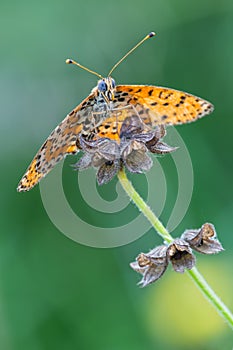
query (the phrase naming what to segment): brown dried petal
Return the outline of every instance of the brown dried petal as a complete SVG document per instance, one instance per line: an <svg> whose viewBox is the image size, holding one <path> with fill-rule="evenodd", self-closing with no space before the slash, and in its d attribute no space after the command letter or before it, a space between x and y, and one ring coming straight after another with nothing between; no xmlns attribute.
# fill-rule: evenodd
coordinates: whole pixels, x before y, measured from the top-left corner
<svg viewBox="0 0 233 350"><path fill-rule="evenodd" d="M92 155L92 166L94 167L98 167L102 165L106 162L106 159L101 155L97 152L96 153Z"/></svg>
<svg viewBox="0 0 233 350"><path fill-rule="evenodd" d="M150 152L160 154L166 154L174 151L178 149L178 147L174 147L170 146L163 142L158 142L153 145L153 144L149 142L149 143L146 144Z"/></svg>
<svg viewBox="0 0 233 350"><path fill-rule="evenodd" d="M153 137L152 137L148 140L146 140L144 141L147 147L150 151L154 153L153 150L158 142L165 136L166 132L165 127L161 125L160 125L156 127L156 128L153 132Z"/></svg>
<svg viewBox="0 0 233 350"><path fill-rule="evenodd" d="M181 237L183 239L189 243L192 248L201 253L206 254L214 254L224 250L221 244L217 238L216 237L216 232L213 224L208 223L204 223L201 229L191 230L186 230Z"/></svg>
<svg viewBox="0 0 233 350"><path fill-rule="evenodd" d="M152 160L151 159L147 154L147 150L144 144L135 140L133 140L126 146L122 152L122 158L125 165L130 172L135 173L141 173L149 170L153 164Z"/></svg>
<svg viewBox="0 0 233 350"><path fill-rule="evenodd" d="M166 265L168 264L167 257L167 246L165 245L161 245L156 247L148 253L143 255L152 262L150 263L158 264L162 264Z"/></svg>
<svg viewBox="0 0 233 350"><path fill-rule="evenodd" d="M153 131L149 131L151 132L144 132L139 134L133 135L131 139L136 140L145 144L146 143L153 139L154 137L155 132Z"/></svg>
<svg viewBox="0 0 233 350"><path fill-rule="evenodd" d="M104 142L101 142L98 147L98 153L104 157L105 159L110 160L119 159L120 157L120 150L118 145L115 141L107 139L105 139Z"/></svg>
<svg viewBox="0 0 233 350"><path fill-rule="evenodd" d="M108 161L101 165L97 173L97 181L99 185L102 185L107 183L112 180L112 179L116 174L118 171L120 166L119 163L121 162L117 161Z"/></svg>
<svg viewBox="0 0 233 350"><path fill-rule="evenodd" d="M195 265L195 258L189 245L187 242L181 239L176 239L168 246L167 251L167 256L168 258L171 262L175 271L181 273L185 272L185 268L190 269Z"/></svg>
<svg viewBox="0 0 233 350"><path fill-rule="evenodd" d="M145 287L150 284L156 281L163 275L165 271L167 266L161 265L154 265L145 270L143 277L138 284L142 286L143 287Z"/></svg>
<svg viewBox="0 0 233 350"><path fill-rule="evenodd" d="M88 151L86 152L92 153L96 152L97 147L98 149L99 140L93 140L95 141L90 140L86 140L85 138L81 136L80 139L80 145L83 151Z"/></svg>
<svg viewBox="0 0 233 350"><path fill-rule="evenodd" d="M131 268L135 270L135 271L139 273L143 276L141 280L138 284L142 286L143 287L147 286L147 285L152 283L159 279L163 274L165 271L167 267L167 265L155 265L155 264L143 267L139 266L138 262L134 262L130 264Z"/></svg>
<svg viewBox="0 0 233 350"><path fill-rule="evenodd" d="M146 171L150 170L151 166L152 168L153 163L151 159L146 153L139 151L135 151L131 153L124 162L128 170L133 173L143 173Z"/></svg>
<svg viewBox="0 0 233 350"><path fill-rule="evenodd" d="M154 135L157 140L162 139L166 134L166 130L164 125L158 125L155 129L155 135Z"/></svg>
<svg viewBox="0 0 233 350"><path fill-rule="evenodd" d="M127 117L124 121L121 127L120 135L120 139L131 139L133 135L138 134L140 134L144 129L144 125L140 119L136 114L135 116Z"/></svg>
<svg viewBox="0 0 233 350"><path fill-rule="evenodd" d="M123 146L122 145L121 155L123 159L125 159L134 151L143 150L143 152L146 152L146 149L143 143L140 142L135 140L130 140L132 141L125 142Z"/></svg>
<svg viewBox="0 0 233 350"><path fill-rule="evenodd" d="M88 153L85 153L79 160L78 162L72 165L72 168L73 166L75 170L82 170L86 169L92 165L92 155Z"/></svg>
<svg viewBox="0 0 233 350"><path fill-rule="evenodd" d="M80 144L83 150L89 153L95 154L97 152L104 157L108 159L109 157L113 157L114 156L119 158L119 147L117 143L113 140L111 140L108 138L100 138L96 140L86 140L85 138L81 137L80 138Z"/></svg>
<svg viewBox="0 0 233 350"><path fill-rule="evenodd" d="M150 258L145 255L147 254L142 253L138 255L137 260L139 266L141 267L150 266L151 264L151 260Z"/></svg>
<svg viewBox="0 0 233 350"><path fill-rule="evenodd" d="M99 167L108 161L113 161L117 156L119 159L119 146L114 141L110 140L107 138L102 138L97 140L91 141L86 139L82 137L80 137L80 143L84 152L84 154L82 158L74 165L76 169L78 169L82 170L87 168L91 166L95 167Z"/></svg>
<svg viewBox="0 0 233 350"><path fill-rule="evenodd" d="M140 266L139 265L137 261L133 261L135 262L130 263L130 267L135 271L138 273L143 274L146 269Z"/></svg>

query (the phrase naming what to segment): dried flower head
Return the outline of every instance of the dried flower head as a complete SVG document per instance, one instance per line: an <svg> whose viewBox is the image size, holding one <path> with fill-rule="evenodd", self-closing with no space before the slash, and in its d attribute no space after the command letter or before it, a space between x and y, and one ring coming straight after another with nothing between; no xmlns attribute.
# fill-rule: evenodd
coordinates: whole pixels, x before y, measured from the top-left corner
<svg viewBox="0 0 233 350"><path fill-rule="evenodd" d="M214 254L224 250L221 244L217 238L217 237L214 225L213 225L209 223L204 223L200 229L187 230L182 234L181 238L190 244L191 247L197 251L204 254Z"/></svg>
<svg viewBox="0 0 233 350"><path fill-rule="evenodd" d="M165 134L165 128L162 126L157 126L153 131L144 124L137 115L126 118L121 127L120 137L118 141L112 140L108 138L101 138L90 140L80 137L79 146L84 153L83 157L73 166L77 169L82 170L92 166L98 168L97 175L97 181L99 185L107 183L114 177L121 167L125 166L127 170L133 173L143 173L147 171L152 167L153 163L147 152L162 154L169 153L177 149L160 141Z"/></svg>

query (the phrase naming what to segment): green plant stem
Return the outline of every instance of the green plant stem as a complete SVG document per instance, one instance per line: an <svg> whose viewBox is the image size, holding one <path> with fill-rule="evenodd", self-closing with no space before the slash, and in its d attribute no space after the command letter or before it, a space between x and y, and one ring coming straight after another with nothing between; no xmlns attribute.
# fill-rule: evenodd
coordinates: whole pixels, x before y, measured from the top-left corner
<svg viewBox="0 0 233 350"><path fill-rule="evenodd" d="M152 211L148 205L144 201L136 191L131 183L128 179L124 170L124 168L118 172L118 178L121 184L125 191L141 212L142 212L152 225L160 236L168 243L172 243L173 238L161 222ZM208 300L224 319L228 322L229 326L233 328L233 316L228 308L224 304L211 288L203 277L195 267L190 270L186 270L187 273L200 289L205 296Z"/></svg>

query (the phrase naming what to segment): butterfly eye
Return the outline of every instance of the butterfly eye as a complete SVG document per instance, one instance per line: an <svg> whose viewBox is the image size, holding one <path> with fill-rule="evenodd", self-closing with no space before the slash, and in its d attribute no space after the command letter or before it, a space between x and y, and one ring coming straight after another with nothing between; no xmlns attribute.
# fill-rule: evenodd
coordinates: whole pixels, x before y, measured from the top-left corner
<svg viewBox="0 0 233 350"><path fill-rule="evenodd" d="M105 92L107 89L107 84L103 81L105 80L100 80L98 83L98 90L102 92Z"/></svg>
<svg viewBox="0 0 233 350"><path fill-rule="evenodd" d="M115 88L116 86L115 80L113 78L111 84L112 82L112 88Z"/></svg>

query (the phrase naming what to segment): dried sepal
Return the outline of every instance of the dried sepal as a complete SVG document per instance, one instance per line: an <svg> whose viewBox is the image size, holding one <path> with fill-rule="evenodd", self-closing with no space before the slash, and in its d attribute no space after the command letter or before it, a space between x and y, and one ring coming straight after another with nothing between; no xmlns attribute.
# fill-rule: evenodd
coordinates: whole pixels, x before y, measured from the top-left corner
<svg viewBox="0 0 233 350"><path fill-rule="evenodd" d="M158 264L163 265L167 265L167 256L166 252L167 250L167 246L165 245L161 245L156 247L147 253L145 254L143 253L140 254L137 259L138 259L140 265L142 266L143 264L143 260L141 259L141 255L143 254L144 258L149 260L150 263Z"/></svg>
<svg viewBox="0 0 233 350"><path fill-rule="evenodd" d="M143 143L135 140L131 140L122 151L121 156L123 162L126 167L130 172L135 173L142 173L149 170L152 167L153 163L151 159L147 154L147 149Z"/></svg>
<svg viewBox="0 0 233 350"><path fill-rule="evenodd" d="M166 129L164 125L160 125L156 126L156 127L154 131L154 136L158 141L163 138L166 134Z"/></svg>
<svg viewBox="0 0 233 350"><path fill-rule="evenodd" d="M170 153L177 150L178 148L179 147L174 147L170 146L163 142L156 142L153 146L152 142L148 142L147 145L148 150L153 153L162 155L165 154Z"/></svg>
<svg viewBox="0 0 233 350"><path fill-rule="evenodd" d="M97 147L97 152L105 159L111 161L115 160L120 158L120 150L118 144L113 140L105 139L104 142L99 142L98 149Z"/></svg>
<svg viewBox="0 0 233 350"><path fill-rule="evenodd" d="M106 162L100 166L97 172L97 181L98 185L102 185L107 183L112 180L112 178L116 175L119 170L120 166L120 164L119 160L114 160L116 161L110 161Z"/></svg>
<svg viewBox="0 0 233 350"><path fill-rule="evenodd" d="M130 140L137 135L142 135L140 134L145 133L150 130L149 129L149 128L145 126L145 125L141 120L139 116L135 115L126 118L122 124L120 134L120 140L122 141L126 140Z"/></svg>
<svg viewBox="0 0 233 350"><path fill-rule="evenodd" d="M180 239L176 239L168 246L167 251L167 256L169 260L172 264L173 268L176 272L182 273L187 269L192 269L195 264L195 258L189 245L185 240Z"/></svg>
<svg viewBox="0 0 233 350"><path fill-rule="evenodd" d="M163 142L161 142L161 140L166 134L166 130L164 126L162 125L160 125L156 127L154 131L153 137L145 143L146 146L151 153L160 154L166 154L174 151L178 148L170 146Z"/></svg>
<svg viewBox="0 0 233 350"><path fill-rule="evenodd" d="M88 153L84 153L84 155L80 158L78 162L72 165L72 167L76 170L84 170L90 167L92 163L92 155Z"/></svg>
<svg viewBox="0 0 233 350"><path fill-rule="evenodd" d="M104 158L108 160L111 160L115 158L119 157L119 147L117 143L115 141L108 138L101 138L94 140L87 140L83 137L80 137L80 144L82 148L83 151L86 152L93 154L97 153Z"/></svg>
<svg viewBox="0 0 233 350"><path fill-rule="evenodd" d="M217 238L217 237L214 225L213 225L209 223L204 223L200 229L187 230L182 234L181 238L188 242L193 249L201 253L206 254L214 254L224 250L221 244Z"/></svg>
<svg viewBox="0 0 233 350"><path fill-rule="evenodd" d="M154 138L154 134L155 132L153 131L149 131L151 132L146 132L139 134L134 135L130 138L133 140L135 140L141 142L146 145L150 140Z"/></svg>

